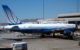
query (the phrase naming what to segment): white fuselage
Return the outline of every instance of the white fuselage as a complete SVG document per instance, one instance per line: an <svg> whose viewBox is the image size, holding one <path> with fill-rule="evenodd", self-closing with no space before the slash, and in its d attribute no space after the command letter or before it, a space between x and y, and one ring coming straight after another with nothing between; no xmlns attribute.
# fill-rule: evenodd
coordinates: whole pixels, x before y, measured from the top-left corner
<svg viewBox="0 0 80 50"><path fill-rule="evenodd" d="M62 24L59 23L55 23L57 24L25 24L13 25L8 25L3 28L8 29L10 29L15 26L17 26L21 29L46 29L50 28L48 29L53 28L75 28L75 24L66 24L60 23Z"/></svg>

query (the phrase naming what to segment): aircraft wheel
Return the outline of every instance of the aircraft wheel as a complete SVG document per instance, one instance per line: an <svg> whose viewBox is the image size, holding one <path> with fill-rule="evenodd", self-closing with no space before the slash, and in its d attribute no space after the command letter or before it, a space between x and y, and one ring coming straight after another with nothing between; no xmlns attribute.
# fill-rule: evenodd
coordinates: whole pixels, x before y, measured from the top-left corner
<svg viewBox="0 0 80 50"><path fill-rule="evenodd" d="M43 34L42 33L40 37L43 38L46 36Z"/></svg>
<svg viewBox="0 0 80 50"><path fill-rule="evenodd" d="M68 35L68 39L73 39L73 36L72 35Z"/></svg>

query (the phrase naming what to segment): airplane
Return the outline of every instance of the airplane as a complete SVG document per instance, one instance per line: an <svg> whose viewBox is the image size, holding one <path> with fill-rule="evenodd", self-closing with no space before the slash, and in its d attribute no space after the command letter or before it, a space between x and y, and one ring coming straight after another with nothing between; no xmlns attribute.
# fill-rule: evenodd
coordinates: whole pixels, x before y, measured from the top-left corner
<svg viewBox="0 0 80 50"><path fill-rule="evenodd" d="M8 19L8 24L10 25L4 26L4 29L16 32L20 32L24 34L27 33L41 33L41 37L44 37L44 34L51 35L49 34L53 33L53 38L55 36L55 32L60 32L62 34L69 36L71 36L72 33L76 27L76 25L75 24L61 23L55 23L51 24L47 23L48 24L40 23L41 24L37 23L33 23L35 24L31 23L30 24L28 23L22 23L13 13L10 8L6 5L2 5L3 9L6 14Z"/></svg>

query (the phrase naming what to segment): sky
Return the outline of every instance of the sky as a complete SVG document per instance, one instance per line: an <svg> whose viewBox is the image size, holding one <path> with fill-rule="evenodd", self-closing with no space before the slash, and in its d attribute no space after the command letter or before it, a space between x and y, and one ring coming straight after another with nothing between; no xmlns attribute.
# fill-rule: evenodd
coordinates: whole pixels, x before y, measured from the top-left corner
<svg viewBox="0 0 80 50"><path fill-rule="evenodd" d="M21 20L26 19L30 19L43 18L43 0L0 0L0 23L3 23L7 22L7 18L6 15L3 10L2 5L8 5L15 15ZM45 19L56 18L57 18L59 14L65 14L74 13L79 13L80 11L80 10L77 12L77 5L77 0L44 0L44 15ZM79 3L78 5L80 5L80 4L80 0L78 1ZM79 7L78 8L80 8L80 6Z"/></svg>

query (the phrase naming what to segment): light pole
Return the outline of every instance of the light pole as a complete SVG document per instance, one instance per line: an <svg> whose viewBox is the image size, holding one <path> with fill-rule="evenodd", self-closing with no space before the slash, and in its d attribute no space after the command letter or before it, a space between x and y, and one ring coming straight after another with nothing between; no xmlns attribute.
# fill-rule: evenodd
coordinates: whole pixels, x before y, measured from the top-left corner
<svg viewBox="0 0 80 50"><path fill-rule="evenodd" d="M79 13L79 0L77 0L76 4L77 8L77 13Z"/></svg>
<svg viewBox="0 0 80 50"><path fill-rule="evenodd" d="M44 0L43 1L43 20L45 19L44 8L45 10L44 4Z"/></svg>

